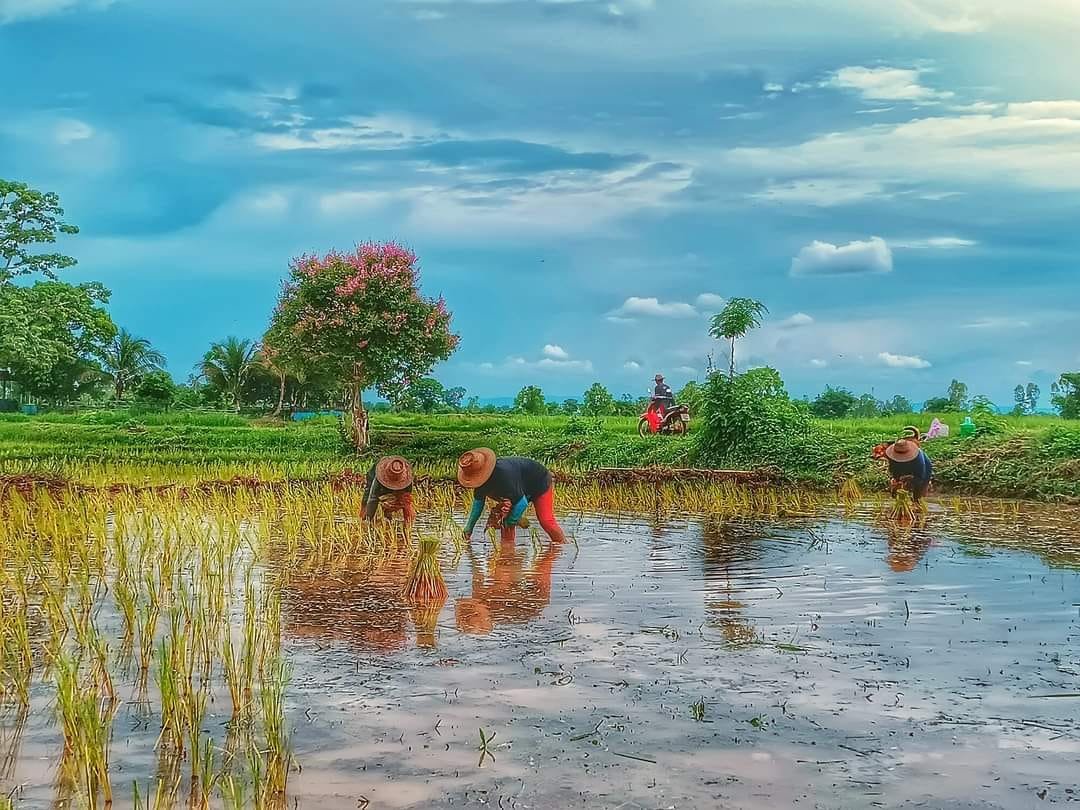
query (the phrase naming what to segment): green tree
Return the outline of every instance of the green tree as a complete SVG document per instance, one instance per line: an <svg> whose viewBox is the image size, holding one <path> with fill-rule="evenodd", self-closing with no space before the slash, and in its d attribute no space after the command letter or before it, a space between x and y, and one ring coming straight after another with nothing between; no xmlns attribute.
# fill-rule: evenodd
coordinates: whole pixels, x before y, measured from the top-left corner
<svg viewBox="0 0 1080 810"><path fill-rule="evenodd" d="M581 404L576 398L567 398L562 404L560 409L563 414L571 416L576 415L581 412Z"/></svg>
<svg viewBox="0 0 1080 810"><path fill-rule="evenodd" d="M306 370L316 369L337 388L347 390L351 417L349 426L353 443L359 450L368 444L367 416L361 393L372 386L386 398L428 374L437 362L448 358L458 346L459 337L450 331L451 317L442 298L433 299L422 296L416 254L394 243L364 243L348 253L331 252L323 256L302 256L291 262L291 274L282 291L264 342Z"/></svg>
<svg viewBox="0 0 1080 810"><path fill-rule="evenodd" d="M546 413L547 407L542 390L537 386L530 385L523 388L519 391L515 398L513 408L516 412L534 415L540 415Z"/></svg>
<svg viewBox="0 0 1080 810"><path fill-rule="evenodd" d="M430 377L425 377L414 382L400 391L391 402L396 410L415 413L433 413L446 407L446 388L437 380Z"/></svg>
<svg viewBox="0 0 1080 810"><path fill-rule="evenodd" d="M866 393L858 398L851 414L858 418L872 418L880 415L881 411L881 405L872 394Z"/></svg>
<svg viewBox="0 0 1080 810"><path fill-rule="evenodd" d="M23 391L35 396L56 400L74 397L89 375L101 375L95 360L118 331L104 307L109 297L108 291L98 283L74 285L51 281L22 287L11 284L0 284L0 368L10 368L15 381Z"/></svg>
<svg viewBox="0 0 1080 810"><path fill-rule="evenodd" d="M460 386L456 386L444 390L443 403L446 407L454 411L461 411L463 400L467 392L465 388Z"/></svg>
<svg viewBox="0 0 1080 810"><path fill-rule="evenodd" d="M954 411L965 411L968 407L968 385L953 378L948 388L947 397Z"/></svg>
<svg viewBox="0 0 1080 810"><path fill-rule="evenodd" d="M125 329L120 329L101 354L99 359L105 372L111 379L114 387L114 396L116 400L121 400L130 387L137 383L142 376L162 369L165 363L165 357L153 348L147 339L135 337Z"/></svg>
<svg viewBox="0 0 1080 810"><path fill-rule="evenodd" d="M134 390L136 402L143 406L156 409L167 410L172 404L176 394L177 388L170 375L163 370L157 369L145 373L139 378Z"/></svg>
<svg viewBox="0 0 1080 810"><path fill-rule="evenodd" d="M1052 385L1052 402L1064 419L1080 419L1080 372L1062 373L1057 382Z"/></svg>
<svg viewBox="0 0 1080 810"><path fill-rule="evenodd" d="M959 410L951 399L947 397L931 397L924 402L923 409L923 413L951 413Z"/></svg>
<svg viewBox="0 0 1080 810"><path fill-rule="evenodd" d="M243 393L253 369L256 364L258 347L249 340L229 336L225 340L212 344L200 363L200 371L209 386L221 392L227 404L239 413L242 404Z"/></svg>
<svg viewBox="0 0 1080 810"><path fill-rule="evenodd" d="M1026 386L1018 384L1014 390L1014 400L1016 404L1013 410L1013 415L1018 416L1035 413L1041 393L1039 386L1030 381Z"/></svg>
<svg viewBox="0 0 1080 810"><path fill-rule="evenodd" d="M703 388L698 382L691 380L686 383L683 387L676 395L676 402L689 408L692 413L696 413L700 410L703 393Z"/></svg>
<svg viewBox="0 0 1080 810"><path fill-rule="evenodd" d="M715 372L708 378L703 397L702 426L698 434L698 447L704 461L715 464L730 464L749 467L772 465L790 467L794 460L815 463L818 459L809 458L821 446L812 440L809 410L805 403L791 400L777 370L764 367L751 370L731 378Z"/></svg>
<svg viewBox="0 0 1080 810"><path fill-rule="evenodd" d="M736 297L729 300L722 310L711 319L709 334L717 340L725 339L730 341L730 355L729 378L735 378L735 340L744 336L751 330L759 326L764 315L768 313L767 307L761 302L753 299Z"/></svg>
<svg viewBox="0 0 1080 810"><path fill-rule="evenodd" d="M75 265L76 259L57 253L39 253L33 251L34 246L55 243L58 234L77 234L78 228L62 221L64 213L56 193L38 191L23 183L0 179L0 284L8 284L16 276L39 273L52 280L57 279L56 272Z"/></svg>
<svg viewBox="0 0 1080 810"><path fill-rule="evenodd" d="M810 404L810 411L816 417L826 419L840 419L851 415L859 401L848 389L828 387Z"/></svg>
<svg viewBox="0 0 1080 810"><path fill-rule="evenodd" d="M606 416L614 413L615 407L614 399L608 389L597 381L587 389L583 396L582 413L588 416Z"/></svg>
<svg viewBox="0 0 1080 810"><path fill-rule="evenodd" d="M914 409L912 403L905 397L901 395L896 395L890 400L884 403L883 402L882 413L886 415L900 415L913 413Z"/></svg>

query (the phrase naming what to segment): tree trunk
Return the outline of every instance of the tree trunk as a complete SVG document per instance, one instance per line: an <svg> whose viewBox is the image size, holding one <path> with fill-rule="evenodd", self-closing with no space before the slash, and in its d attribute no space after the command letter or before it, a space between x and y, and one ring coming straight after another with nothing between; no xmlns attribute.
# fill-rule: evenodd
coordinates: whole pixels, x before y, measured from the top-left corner
<svg viewBox="0 0 1080 810"><path fill-rule="evenodd" d="M286 388L286 376L283 370L279 374L280 379L279 396L276 408L272 415L280 417L283 412L284 403Z"/></svg>
<svg viewBox="0 0 1080 810"><path fill-rule="evenodd" d="M361 368L358 362L354 367L354 377L351 394L351 408L349 430L351 439L356 450L360 453L367 448L369 444L368 415L363 405L361 381Z"/></svg>
<svg viewBox="0 0 1080 810"><path fill-rule="evenodd" d="M729 379L733 379L735 375L735 339L733 336L731 339L730 366L729 367Z"/></svg>

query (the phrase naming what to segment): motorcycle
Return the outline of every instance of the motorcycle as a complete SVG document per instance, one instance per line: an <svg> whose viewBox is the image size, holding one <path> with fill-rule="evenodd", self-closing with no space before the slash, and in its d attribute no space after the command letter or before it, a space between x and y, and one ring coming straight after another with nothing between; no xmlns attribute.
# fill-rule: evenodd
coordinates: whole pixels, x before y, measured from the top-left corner
<svg viewBox="0 0 1080 810"><path fill-rule="evenodd" d="M638 433L642 438L652 434L662 434L683 435L689 432L690 416L689 408L685 405L671 405L661 414L661 406L656 403L651 403L645 412L639 416Z"/></svg>

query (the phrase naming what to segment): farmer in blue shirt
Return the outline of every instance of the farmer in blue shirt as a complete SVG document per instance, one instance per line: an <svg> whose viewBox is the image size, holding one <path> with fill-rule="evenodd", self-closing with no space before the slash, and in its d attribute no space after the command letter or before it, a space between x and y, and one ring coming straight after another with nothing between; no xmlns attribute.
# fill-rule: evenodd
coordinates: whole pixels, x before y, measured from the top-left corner
<svg viewBox="0 0 1080 810"><path fill-rule="evenodd" d="M485 505L485 499L491 498L497 505L508 504L508 512L502 524L504 536L512 535L514 527L520 523L529 504L533 503L539 524L554 542L563 542L566 536L554 517L552 478L550 471L537 461L522 457L497 458L494 452L487 448L477 448L463 454L459 459L457 478L462 487L474 489L474 499L464 532L469 539Z"/></svg>
<svg viewBox="0 0 1080 810"><path fill-rule="evenodd" d="M894 492L900 488L907 488L911 493L915 502L919 502L928 492L934 474L931 462L916 439L904 437L889 445L885 450L891 480L890 490Z"/></svg>

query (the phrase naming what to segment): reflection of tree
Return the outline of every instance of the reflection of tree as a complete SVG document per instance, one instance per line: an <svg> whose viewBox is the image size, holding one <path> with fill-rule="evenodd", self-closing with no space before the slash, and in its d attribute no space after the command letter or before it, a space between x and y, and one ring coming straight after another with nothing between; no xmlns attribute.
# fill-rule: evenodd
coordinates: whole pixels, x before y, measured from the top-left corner
<svg viewBox="0 0 1080 810"><path fill-rule="evenodd" d="M563 543L549 543L530 567L526 567L525 555L519 551L512 537L506 537L501 542L497 553L489 557L486 572L471 547L468 552L472 574L472 593L470 597L457 600L455 607L457 625L460 630L470 633L486 634L499 624L525 624L541 615L550 602L553 566L563 548Z"/></svg>
<svg viewBox="0 0 1080 810"><path fill-rule="evenodd" d="M719 629L726 643L732 646L742 646L757 641L757 631L751 622L741 614L747 605L736 598L738 589L731 581L732 568L754 563L762 557L759 542L765 534L753 525L721 521L707 521L703 526L703 572L707 623Z"/></svg>
<svg viewBox="0 0 1080 810"><path fill-rule="evenodd" d="M897 521L891 521L886 524L888 552L887 563L891 570L898 573L910 572L916 568L932 545L932 539L921 531L925 524L925 517L913 523L905 523Z"/></svg>
<svg viewBox="0 0 1080 810"><path fill-rule="evenodd" d="M409 554L398 554L375 562L361 558L335 561L333 565L305 570L292 576L282 591L284 631L287 636L332 641L342 640L362 649L387 652L407 646L410 621L416 626L418 645L434 646L436 624L443 604L433 604L411 611L410 605L402 596L409 573L411 560Z"/></svg>

